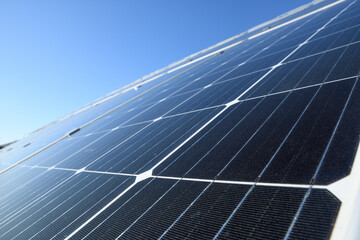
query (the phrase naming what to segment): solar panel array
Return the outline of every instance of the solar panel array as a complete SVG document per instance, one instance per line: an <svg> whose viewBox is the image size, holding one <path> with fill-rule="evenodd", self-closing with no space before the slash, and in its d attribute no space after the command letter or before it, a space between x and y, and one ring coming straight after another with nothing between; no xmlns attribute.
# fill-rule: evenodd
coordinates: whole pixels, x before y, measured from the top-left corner
<svg viewBox="0 0 360 240"><path fill-rule="evenodd" d="M209 51L200 54L182 67L178 64L151 77L114 93L33 133L26 138L0 150L0 239L263 239L328 239L339 224L336 220L347 203L331 191L333 186L351 173L359 141L360 129L359 73L360 67L360 3L356 1L324 1L272 23L268 27L244 34Z"/></svg>

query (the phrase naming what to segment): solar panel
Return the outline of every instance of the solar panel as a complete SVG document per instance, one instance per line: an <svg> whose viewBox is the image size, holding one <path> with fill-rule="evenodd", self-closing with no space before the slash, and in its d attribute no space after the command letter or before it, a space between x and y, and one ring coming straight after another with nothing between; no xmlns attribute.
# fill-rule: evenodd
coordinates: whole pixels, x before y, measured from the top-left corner
<svg viewBox="0 0 360 240"><path fill-rule="evenodd" d="M359 81L360 59L360 4L356 1L316 1L173 64L120 89L34 132L27 137L0 150L0 239L262 239L356 239L358 235L359 212L356 204L359 197L360 163L357 153L360 131Z"/></svg>

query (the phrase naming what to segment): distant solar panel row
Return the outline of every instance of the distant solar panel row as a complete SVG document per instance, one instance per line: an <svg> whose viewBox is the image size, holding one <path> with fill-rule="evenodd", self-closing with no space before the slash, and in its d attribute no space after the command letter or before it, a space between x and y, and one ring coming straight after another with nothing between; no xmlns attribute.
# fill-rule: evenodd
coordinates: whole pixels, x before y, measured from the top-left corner
<svg viewBox="0 0 360 240"><path fill-rule="evenodd" d="M40 130L21 141L1 150L0 161L0 239L6 239L186 239L280 239L326 239L330 237L342 202L328 190L328 186L350 174L359 142L360 128L359 74L360 68L360 4L356 1L327 1L333 6L253 38L245 34L238 44L221 52L168 74L164 74L135 90L125 91L107 101L96 104ZM270 25L273 27L327 5L323 2Z"/></svg>

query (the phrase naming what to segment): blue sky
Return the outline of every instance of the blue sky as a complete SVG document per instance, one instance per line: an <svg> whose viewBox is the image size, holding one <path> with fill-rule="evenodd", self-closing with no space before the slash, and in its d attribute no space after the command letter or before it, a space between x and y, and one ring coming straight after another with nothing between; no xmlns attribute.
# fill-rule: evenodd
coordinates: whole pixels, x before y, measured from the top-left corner
<svg viewBox="0 0 360 240"><path fill-rule="evenodd" d="M28 133L79 108L96 99L166 65L242 32L254 26L311 1L307 0L290 1L286 0L159 0L104 0L100 1L80 0L55 0L51 1L3 0L0 5L0 144L22 138Z"/></svg>

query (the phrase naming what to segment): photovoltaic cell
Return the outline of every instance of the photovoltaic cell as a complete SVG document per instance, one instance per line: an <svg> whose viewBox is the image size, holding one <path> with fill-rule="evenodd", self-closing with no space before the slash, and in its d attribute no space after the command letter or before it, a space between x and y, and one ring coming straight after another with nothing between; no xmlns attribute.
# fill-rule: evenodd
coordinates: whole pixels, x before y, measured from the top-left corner
<svg viewBox="0 0 360 240"><path fill-rule="evenodd" d="M280 239L284 238L300 204L301 204L304 192L298 189L270 188L257 187L251 192L248 197L238 209L219 236L219 239L246 239L250 238L255 239ZM295 229L308 229L305 231L301 230L301 236L297 236L295 230L290 238L293 239L324 239L329 237L329 228L333 223L340 203L326 191L317 189L312 191L302 213L307 216L317 215L318 219L311 219L312 227L317 233L312 232L308 225L304 226L301 219L295 224ZM310 222L305 220L306 224Z"/></svg>
<svg viewBox="0 0 360 240"><path fill-rule="evenodd" d="M331 228L335 221L338 209L339 209L340 205L339 201L327 191L316 190L312 190L311 194L307 200L294 228L290 235L289 239L308 239L310 235L312 239L325 239L330 238ZM307 233L303 233L302 229L307 228ZM328 203L325 205L320 203L324 202ZM307 216L313 216L310 218Z"/></svg>
<svg viewBox="0 0 360 240"><path fill-rule="evenodd" d="M75 174L69 171L29 169L21 170L26 171L16 182L12 181L12 176L5 176L4 185L14 188L3 193L1 199L1 238L5 239L10 238L47 238L56 237L60 239L73 230L80 224L95 213L109 201L131 184L131 177L104 175L84 173Z"/></svg>

